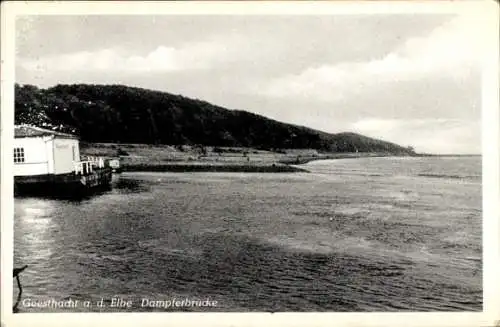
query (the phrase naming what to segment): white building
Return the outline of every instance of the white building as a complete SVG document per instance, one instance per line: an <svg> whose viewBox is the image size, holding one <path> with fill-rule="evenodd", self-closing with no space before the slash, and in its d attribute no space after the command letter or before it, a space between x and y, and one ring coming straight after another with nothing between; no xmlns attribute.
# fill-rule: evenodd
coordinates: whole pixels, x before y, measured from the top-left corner
<svg viewBox="0 0 500 327"><path fill-rule="evenodd" d="M54 174L57 175L71 173L75 171L75 162L80 162L79 141L77 136L32 126L26 125L15 125L13 149L14 157L14 176L30 176Z"/></svg>

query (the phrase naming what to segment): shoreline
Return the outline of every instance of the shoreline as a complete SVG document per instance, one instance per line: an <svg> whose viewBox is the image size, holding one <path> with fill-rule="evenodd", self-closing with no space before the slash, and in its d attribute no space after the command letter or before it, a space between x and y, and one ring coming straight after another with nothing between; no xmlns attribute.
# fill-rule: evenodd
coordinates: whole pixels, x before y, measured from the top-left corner
<svg viewBox="0 0 500 327"><path fill-rule="evenodd" d="M294 173L299 172L306 173L310 171L302 168L282 164L260 165L252 165L224 164L220 165L201 163L187 163L177 164L179 163L170 164L166 163L162 164L146 164L124 165L120 167L120 172L176 172L180 173L187 172L226 172L259 173Z"/></svg>
<svg viewBox="0 0 500 327"><path fill-rule="evenodd" d="M120 168L121 172L221 172L252 173L307 173L310 171L302 167L298 167L314 161L346 159L377 158L411 158L440 157L469 157L469 155L408 155L372 154L374 153L352 154L345 153L341 154L336 154L321 156L280 160L276 162L261 164L235 163L219 163L197 160L190 162L184 162L180 163L175 161L156 163L157 162L149 163L144 162L133 164L123 164ZM475 157L481 155L470 155Z"/></svg>
<svg viewBox="0 0 500 327"><path fill-rule="evenodd" d="M179 163L174 161L170 162L152 163L124 164L120 166L120 171L125 172L232 172L265 173L290 173L301 172L306 173L310 171L302 167L296 167L315 161L327 160L346 159L374 158L389 157L413 157L411 156L392 155L367 153L363 154L345 154L340 154L284 160L263 164L235 163L219 163L197 160Z"/></svg>
<svg viewBox="0 0 500 327"><path fill-rule="evenodd" d="M116 171L131 172L228 172L282 173L309 172L305 167L297 167L313 161L326 160L368 158L391 157L405 157L412 158L465 156L463 155L412 153L364 152L350 152L334 153L322 152L312 149L262 149L238 147L222 147L191 145L176 146L168 145L133 144L101 143L84 143L81 148L83 156L97 156L109 159L119 160L119 167Z"/></svg>
<svg viewBox="0 0 500 327"><path fill-rule="evenodd" d="M306 164L310 162L324 160L350 159L371 158L396 157L419 157L415 155L413 156L406 155L388 154L366 153L338 153L336 154L330 154L321 156L317 156L300 158L280 160L280 163L290 165L301 165Z"/></svg>

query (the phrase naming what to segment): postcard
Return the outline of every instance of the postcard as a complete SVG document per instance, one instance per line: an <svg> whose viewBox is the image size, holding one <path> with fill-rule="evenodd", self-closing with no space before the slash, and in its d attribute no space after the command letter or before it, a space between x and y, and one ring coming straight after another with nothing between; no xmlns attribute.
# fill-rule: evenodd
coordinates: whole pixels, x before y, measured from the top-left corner
<svg viewBox="0 0 500 327"><path fill-rule="evenodd" d="M2 238L2 323L6 326L88 324L102 325L283 326L494 326L500 321L499 244L500 191L498 50L499 8L495 1L336 1L68 2L2 2L1 210Z"/></svg>

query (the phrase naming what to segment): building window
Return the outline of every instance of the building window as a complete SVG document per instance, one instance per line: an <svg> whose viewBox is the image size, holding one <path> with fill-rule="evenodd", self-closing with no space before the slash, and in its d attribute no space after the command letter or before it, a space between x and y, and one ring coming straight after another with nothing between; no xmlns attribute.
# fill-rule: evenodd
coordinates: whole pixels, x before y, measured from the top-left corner
<svg viewBox="0 0 500 327"><path fill-rule="evenodd" d="M14 148L14 163L21 163L25 162L25 159L24 148Z"/></svg>

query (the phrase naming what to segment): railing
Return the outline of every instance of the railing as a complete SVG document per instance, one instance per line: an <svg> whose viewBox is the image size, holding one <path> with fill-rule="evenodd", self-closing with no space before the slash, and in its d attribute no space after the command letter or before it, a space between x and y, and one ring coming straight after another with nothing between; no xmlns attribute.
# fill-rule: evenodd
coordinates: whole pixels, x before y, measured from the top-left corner
<svg viewBox="0 0 500 327"><path fill-rule="evenodd" d="M103 158L101 157L88 157L88 161L92 162L93 165L98 167L99 168L103 168L105 166L105 162Z"/></svg>
<svg viewBox="0 0 500 327"><path fill-rule="evenodd" d="M98 168L103 168L105 165L104 159L100 157L88 157L86 161L84 161L74 162L74 168L75 174L87 174L92 173L93 169L97 167Z"/></svg>

